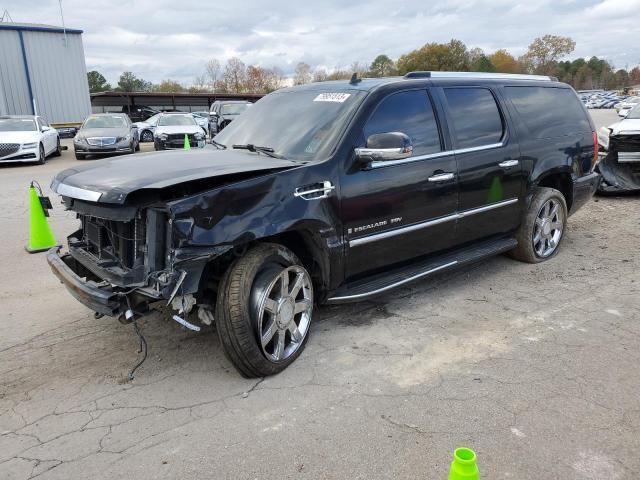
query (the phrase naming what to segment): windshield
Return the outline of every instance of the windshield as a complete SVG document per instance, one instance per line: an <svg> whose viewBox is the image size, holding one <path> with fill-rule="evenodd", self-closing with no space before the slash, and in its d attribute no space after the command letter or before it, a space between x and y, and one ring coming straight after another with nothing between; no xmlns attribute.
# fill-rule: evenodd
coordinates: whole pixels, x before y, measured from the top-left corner
<svg viewBox="0 0 640 480"><path fill-rule="evenodd" d="M33 119L4 118L0 118L0 131L7 132L35 131L37 130L35 122Z"/></svg>
<svg viewBox="0 0 640 480"><path fill-rule="evenodd" d="M631 109L626 117L628 119L640 119L640 104L637 105Z"/></svg>
<svg viewBox="0 0 640 480"><path fill-rule="evenodd" d="M144 121L145 123L154 124L156 123L161 115L162 114L155 114Z"/></svg>
<svg viewBox="0 0 640 480"><path fill-rule="evenodd" d="M125 118L121 115L114 115L112 116L102 116L88 117L85 121L83 128L87 129L92 128L122 128L127 126Z"/></svg>
<svg viewBox="0 0 640 480"><path fill-rule="evenodd" d="M348 93L335 92L321 93L316 90L293 90L285 92L276 92L263 97L242 115L231 123L215 137L215 141L230 148L235 144L252 144L258 146L273 148L274 153L294 160L313 161L327 158L331 153L351 116L364 97L366 92L352 90Z"/></svg>
<svg viewBox="0 0 640 480"><path fill-rule="evenodd" d="M192 115L163 115L158 122L158 126L188 126L195 125L195 121Z"/></svg>
<svg viewBox="0 0 640 480"><path fill-rule="evenodd" d="M251 104L224 104L221 109L222 115L237 115L245 111Z"/></svg>

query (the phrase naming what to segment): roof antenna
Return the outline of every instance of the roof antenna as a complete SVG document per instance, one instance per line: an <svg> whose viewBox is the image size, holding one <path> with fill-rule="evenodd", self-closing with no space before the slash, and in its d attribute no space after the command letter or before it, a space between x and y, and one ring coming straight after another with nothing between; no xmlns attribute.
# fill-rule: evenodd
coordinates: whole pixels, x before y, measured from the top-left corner
<svg viewBox="0 0 640 480"><path fill-rule="evenodd" d="M363 80L359 78L357 72L354 72L351 78L349 83L355 85L361 82Z"/></svg>

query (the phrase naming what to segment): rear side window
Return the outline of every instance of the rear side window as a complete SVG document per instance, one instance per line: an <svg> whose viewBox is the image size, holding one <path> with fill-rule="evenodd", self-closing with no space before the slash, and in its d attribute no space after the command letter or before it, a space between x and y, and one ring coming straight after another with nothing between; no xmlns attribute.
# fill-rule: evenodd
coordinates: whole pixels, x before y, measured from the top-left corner
<svg viewBox="0 0 640 480"><path fill-rule="evenodd" d="M503 136L504 128L502 118L494 97L488 89L482 88L445 88L444 91L453 125L455 140L455 149L484 146L499 143Z"/></svg>
<svg viewBox="0 0 640 480"><path fill-rule="evenodd" d="M506 95L511 101L521 120L527 128L532 136L536 138L551 138L581 132L591 132L591 126L581 105L573 91L567 88L541 87L515 87L505 87Z"/></svg>
<svg viewBox="0 0 640 480"><path fill-rule="evenodd" d="M402 132L409 136L413 144L413 154L417 156L441 151L441 146L437 123L429 96L425 90L411 90L392 94L383 99L365 125L364 132L365 138L377 133Z"/></svg>

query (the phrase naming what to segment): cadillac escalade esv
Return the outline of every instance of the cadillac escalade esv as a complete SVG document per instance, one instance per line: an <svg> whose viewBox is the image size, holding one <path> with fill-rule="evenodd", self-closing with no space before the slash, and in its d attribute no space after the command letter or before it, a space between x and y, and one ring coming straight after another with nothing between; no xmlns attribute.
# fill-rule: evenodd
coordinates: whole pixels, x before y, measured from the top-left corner
<svg viewBox="0 0 640 480"><path fill-rule="evenodd" d="M300 355L308 338L315 304L360 301L399 286L503 252L525 262L545 262L558 252L569 216L592 197L601 177L593 171L598 157L594 125L572 88L550 77L520 75L427 72L413 72L401 77L316 83L280 90L264 97L220 133L206 149L150 153L71 168L58 174L51 184L68 210L76 212L80 227L68 237L67 254L54 247L48 254L49 266L76 299L94 311L132 322L159 304L171 305L179 321L214 323L225 353L243 376L263 376L279 373Z"/></svg>

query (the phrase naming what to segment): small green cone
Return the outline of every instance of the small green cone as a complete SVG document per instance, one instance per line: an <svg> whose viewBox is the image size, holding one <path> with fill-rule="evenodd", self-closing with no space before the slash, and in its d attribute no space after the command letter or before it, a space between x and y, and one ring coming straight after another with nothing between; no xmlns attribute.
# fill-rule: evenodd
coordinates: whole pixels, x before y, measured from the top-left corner
<svg viewBox="0 0 640 480"><path fill-rule="evenodd" d="M479 471L476 462L476 455L474 451L468 448L463 447L455 449L449 475L448 480L479 480L480 478Z"/></svg>
<svg viewBox="0 0 640 480"><path fill-rule="evenodd" d="M190 150L191 148L188 136L189 135L185 134L184 143L184 150Z"/></svg>
<svg viewBox="0 0 640 480"><path fill-rule="evenodd" d="M52 231L46 219L44 209L40 201L36 188L32 185L29 189L29 237L27 246L25 248L29 253L33 253L45 251L57 245Z"/></svg>

